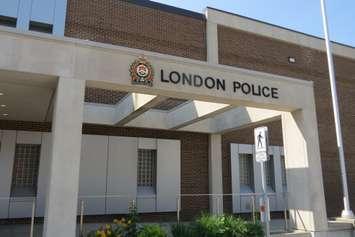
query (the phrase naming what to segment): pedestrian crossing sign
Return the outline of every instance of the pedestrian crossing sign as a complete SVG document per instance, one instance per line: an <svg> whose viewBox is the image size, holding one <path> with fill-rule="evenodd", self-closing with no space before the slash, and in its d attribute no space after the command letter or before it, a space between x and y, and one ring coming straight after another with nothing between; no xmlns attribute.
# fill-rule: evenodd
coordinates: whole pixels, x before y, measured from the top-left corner
<svg viewBox="0 0 355 237"><path fill-rule="evenodd" d="M268 128L264 126L265 127L259 127L254 129L255 145L255 157L257 162L265 162L269 159L268 152Z"/></svg>

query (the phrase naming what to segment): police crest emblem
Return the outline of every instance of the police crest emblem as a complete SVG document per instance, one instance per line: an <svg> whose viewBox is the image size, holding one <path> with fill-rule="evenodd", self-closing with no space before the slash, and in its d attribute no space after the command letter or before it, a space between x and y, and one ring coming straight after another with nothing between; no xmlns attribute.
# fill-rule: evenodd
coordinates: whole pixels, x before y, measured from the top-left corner
<svg viewBox="0 0 355 237"><path fill-rule="evenodd" d="M154 71L152 66L149 61L146 58L140 57L138 59L133 62L130 66L130 70L129 68L132 84L139 84L144 85L153 86L154 75Z"/></svg>

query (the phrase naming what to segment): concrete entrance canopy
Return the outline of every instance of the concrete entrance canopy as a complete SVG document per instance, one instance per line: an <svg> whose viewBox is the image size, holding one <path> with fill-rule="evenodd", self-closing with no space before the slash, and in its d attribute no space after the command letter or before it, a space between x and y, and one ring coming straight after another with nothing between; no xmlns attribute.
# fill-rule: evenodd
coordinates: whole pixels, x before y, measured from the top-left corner
<svg viewBox="0 0 355 237"><path fill-rule="evenodd" d="M58 81L53 112L53 137L52 160L45 224L45 236L74 236L80 156L81 132L80 124L85 121L84 110L84 86L113 89L146 95L141 104L127 102L129 109L125 115L112 121L116 124L130 121L129 116L140 108L150 109L158 97L171 97L191 100L179 108L183 111L185 106L197 105L197 101L223 104L199 115L191 115L185 119L169 120L167 129L189 126L191 120L197 121L209 114L214 115L213 122L216 129L208 132L219 133L238 126L245 126L249 123L281 116L286 160L288 190L291 221L294 228L313 232L315 236L325 236L328 228L324 195L313 87L312 82L220 65L144 51L79 40L46 36L30 33L20 33L0 28L0 70L47 75ZM153 65L155 73L153 86L132 85L128 68L132 62L142 55ZM220 134L213 134L210 139L211 193L221 193L221 153L217 148L222 146ZM182 77L201 78L202 83L183 83ZM198 122L202 123L211 123L211 118ZM230 111L223 109L239 107ZM139 119L139 113L132 117ZM278 112L271 112L267 110L275 110Z"/></svg>
<svg viewBox="0 0 355 237"><path fill-rule="evenodd" d="M7 59L0 61L1 68L5 70L37 73L88 81L86 85L98 87L116 88L120 90L171 97L228 104L239 106L248 106L287 111L292 111L299 108L305 108L310 106L307 100L303 95L313 91L312 83L279 76L226 66L210 64L205 62L165 55L139 50L80 40L39 35L32 33L19 33L2 30L1 35L1 55ZM218 78L226 81L226 90L207 89L203 87L195 87L178 84L162 82L160 76L160 69L164 69L164 75L174 71L194 75L198 74L204 78L209 77ZM146 56L153 66L156 74L153 87L132 85L128 69L131 63L140 56ZM259 96L245 95L239 90L234 92L233 82L247 83L256 86L264 86L278 89L278 99ZM245 90L251 91L250 87Z"/></svg>

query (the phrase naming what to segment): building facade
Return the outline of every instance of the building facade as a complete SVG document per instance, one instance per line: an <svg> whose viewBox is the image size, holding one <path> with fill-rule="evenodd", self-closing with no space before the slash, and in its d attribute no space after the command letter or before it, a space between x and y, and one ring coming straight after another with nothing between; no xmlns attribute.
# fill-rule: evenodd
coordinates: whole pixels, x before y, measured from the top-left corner
<svg viewBox="0 0 355 237"><path fill-rule="evenodd" d="M181 202L181 209L188 218L210 208L213 212L248 213L252 208L250 201L253 193L261 193L260 172L253 158L253 128L261 124L268 126L270 133L270 160L267 165L267 180L272 212L282 211L287 202L290 209L300 211L309 231L326 232L326 217L338 216L342 208L342 193L325 49L323 40L318 38L211 8L201 14L148 1L97 0L53 0L15 1L5 0L0 10L1 42L8 44L0 55L0 101L1 106L0 135L1 139L0 166L0 219L31 217L32 198L36 196L36 216L46 218L47 236L54 236L55 229L68 223L52 227L51 223L67 215L66 210L75 209L78 200L85 201L86 215L124 214L128 212L128 201L136 199L139 212L152 214L175 213L178 209L177 196ZM355 48L333 43L339 99L349 183L349 187L354 185L355 131ZM142 70L145 85L131 83L137 71L128 70L136 65L146 65ZM150 86L144 70L154 70L154 84ZM297 216L293 220L294 229L303 229ZM350 187L351 204L355 205L355 197ZM64 80L60 78L77 78L82 80ZM59 211L61 202L65 202L64 207ZM307 195L297 194L302 189ZM58 200L62 193L69 193ZM300 116L298 111L307 111ZM311 210L312 217L305 213Z"/></svg>

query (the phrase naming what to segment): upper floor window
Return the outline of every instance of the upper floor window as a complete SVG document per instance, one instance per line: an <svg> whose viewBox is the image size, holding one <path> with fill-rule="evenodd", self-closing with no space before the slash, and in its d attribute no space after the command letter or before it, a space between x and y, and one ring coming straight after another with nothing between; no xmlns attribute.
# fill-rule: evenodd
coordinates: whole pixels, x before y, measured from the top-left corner
<svg viewBox="0 0 355 237"><path fill-rule="evenodd" d="M16 144L15 152L15 156L13 170L12 178L11 195L13 197L27 197L36 196L37 190L37 183L39 167L41 145L33 144Z"/></svg>
<svg viewBox="0 0 355 237"><path fill-rule="evenodd" d="M30 21L29 28L30 31L34 31L44 33L52 34L53 32L53 26L52 24L42 23L43 22Z"/></svg>
<svg viewBox="0 0 355 237"><path fill-rule="evenodd" d="M17 18L11 17L0 15L0 25L8 27L13 27L15 28L17 24Z"/></svg>

